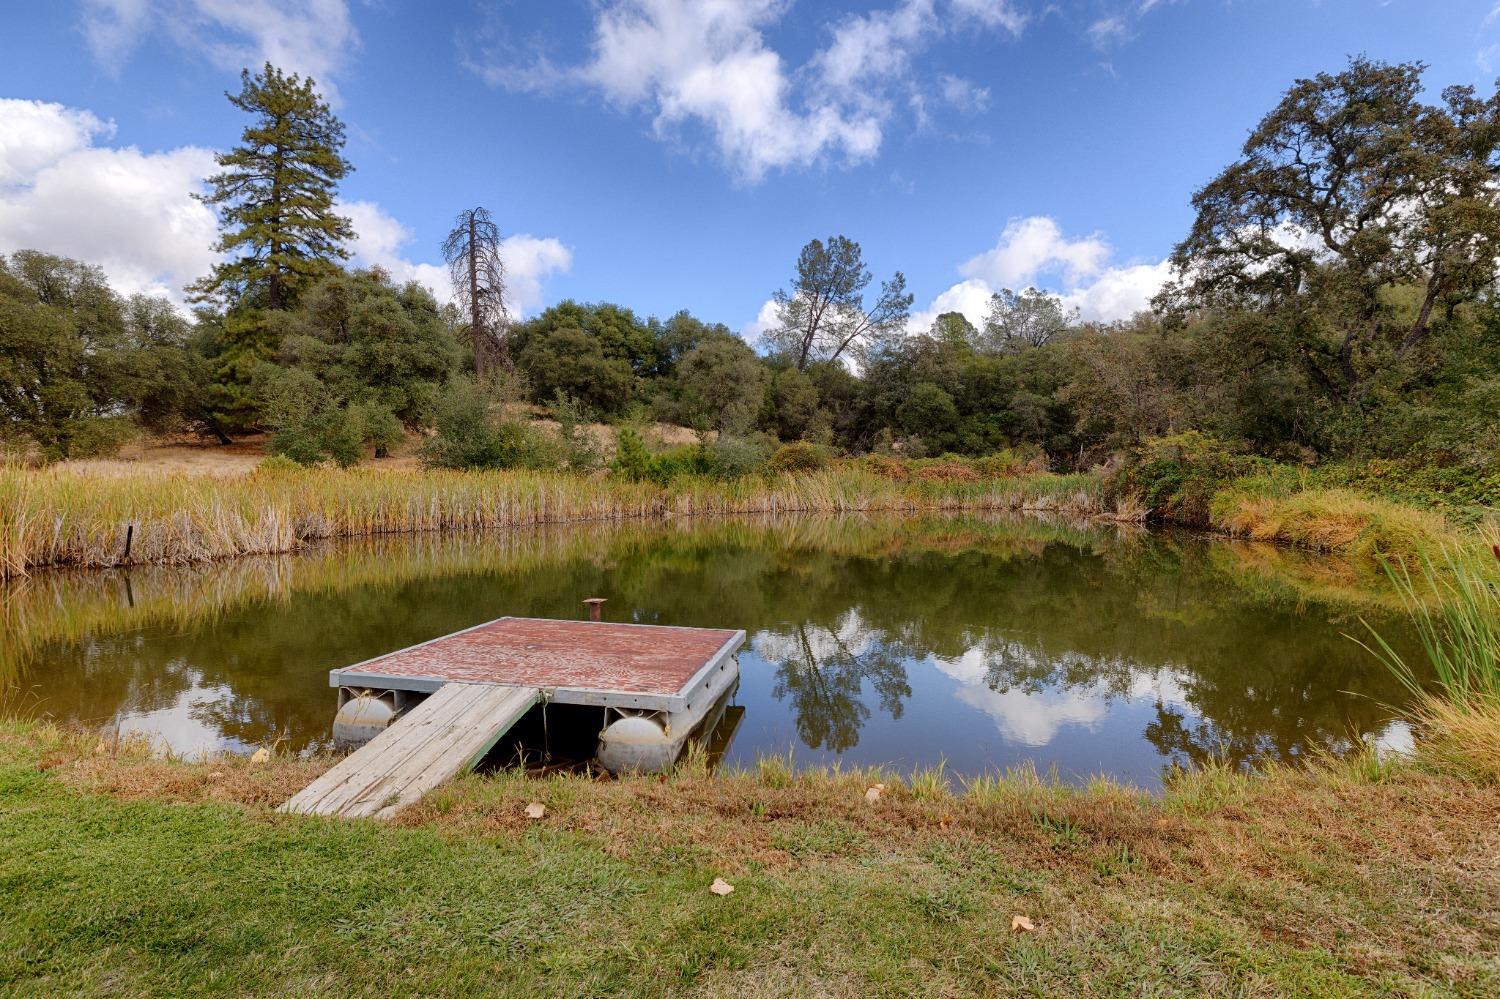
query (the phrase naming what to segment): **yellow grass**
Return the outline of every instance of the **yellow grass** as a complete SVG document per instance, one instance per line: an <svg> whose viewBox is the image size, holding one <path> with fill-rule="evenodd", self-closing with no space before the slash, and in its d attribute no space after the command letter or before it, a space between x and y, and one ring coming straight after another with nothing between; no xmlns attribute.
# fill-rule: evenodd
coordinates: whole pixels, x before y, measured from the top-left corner
<svg viewBox="0 0 1500 999"><path fill-rule="evenodd" d="M1500 785L1500 699L1486 697L1467 704L1458 704L1442 696L1424 695L1408 713L1420 732L1422 750L1428 759L1445 765L1464 777Z"/></svg>
<svg viewBox="0 0 1500 999"><path fill-rule="evenodd" d="M891 481L845 463L820 472L724 482L701 480L666 488L608 478L532 472L467 472L387 468L270 470L215 477L126 471L102 477L61 467L36 470L0 467L0 577L22 576L42 566L101 567L143 563L185 564L233 556L287 552L321 539L400 533L488 530L545 524L750 513L761 514L944 510L1046 510L1074 516L1101 512L1099 492L1086 477L1041 475L963 482Z"/></svg>
<svg viewBox="0 0 1500 999"><path fill-rule="evenodd" d="M1215 496L1212 513L1213 526L1224 533L1253 540L1292 544L1320 551L1336 551L1369 563L1392 557L1408 562L1435 551L1455 536L1452 528L1442 515L1341 489L1309 489L1283 496L1255 495L1230 489Z"/></svg>

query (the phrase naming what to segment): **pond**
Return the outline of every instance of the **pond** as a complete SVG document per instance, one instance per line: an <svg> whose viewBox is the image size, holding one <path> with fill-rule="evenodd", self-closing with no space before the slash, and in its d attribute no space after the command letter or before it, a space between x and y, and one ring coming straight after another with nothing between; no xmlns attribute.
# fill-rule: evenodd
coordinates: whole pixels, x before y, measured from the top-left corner
<svg viewBox="0 0 1500 999"><path fill-rule="evenodd" d="M1401 648L1412 645L1396 600L1371 577L1326 557L1176 534L1028 519L981 517L862 517L581 526L489 535L396 537L196 567L39 574L4 589L0 673L12 710L156 736L175 752L245 751L277 739L283 752L327 748L334 705L326 671L503 615L580 618L584 597L605 596L607 621L742 628L750 635L734 703L745 710L724 755L730 765L790 752L798 764L884 764L906 771L941 763L960 777L1028 764L1072 781L1099 774L1154 788L1171 765L1216 758L1242 765L1346 749L1361 739L1400 748L1410 735L1394 718L1405 692L1356 641L1366 619Z"/></svg>

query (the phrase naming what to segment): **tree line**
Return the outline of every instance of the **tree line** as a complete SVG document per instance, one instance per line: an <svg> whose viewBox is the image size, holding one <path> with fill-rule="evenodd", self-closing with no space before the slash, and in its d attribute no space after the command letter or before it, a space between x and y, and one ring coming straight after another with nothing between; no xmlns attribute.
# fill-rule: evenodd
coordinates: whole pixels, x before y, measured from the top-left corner
<svg viewBox="0 0 1500 999"><path fill-rule="evenodd" d="M848 453L984 455L1007 449L1028 452L1055 468L1087 468L1152 438L1194 430L1242 451L1290 461L1387 456L1491 469L1500 450L1500 314L1494 294L1500 239L1500 95L1452 86L1428 103L1420 63L1392 65L1355 57L1342 70L1297 81L1249 135L1238 158L1193 196L1194 224L1172 255L1173 277L1148 310L1116 324L1083 322L1057 298L1033 288L997 292L982 325L948 312L919 334L909 330L912 297L900 272L876 283L856 242L840 234L806 243L775 303L775 321L755 349L727 327L688 314L644 318L621 304L565 301L521 322L507 308L500 227L483 207L463 210L442 248L454 285L451 305L378 269L348 269L350 222L336 213L337 185L353 168L343 156L344 129L310 81L269 66L245 74L230 103L252 119L201 197L220 211L222 262L190 289L196 311L186 319L161 299L116 296L95 267L27 250L0 259L0 401L5 435L52 459L106 452L135 429L194 429L226 440L250 430L270 431L273 450L299 462L353 463L420 431L432 464L597 467L600 457L582 423L663 420L703 431L721 471L752 466L781 441ZM549 438L516 417L519 402L551 411L561 428ZM622 433L621 452L634 452L640 441Z"/></svg>

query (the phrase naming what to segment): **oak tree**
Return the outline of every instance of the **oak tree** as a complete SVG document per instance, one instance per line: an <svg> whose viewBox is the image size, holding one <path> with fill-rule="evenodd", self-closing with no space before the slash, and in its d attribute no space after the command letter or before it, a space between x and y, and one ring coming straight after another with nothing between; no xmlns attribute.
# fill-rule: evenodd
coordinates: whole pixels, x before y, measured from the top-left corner
<svg viewBox="0 0 1500 999"><path fill-rule="evenodd" d="M1248 137L1240 158L1192 198L1197 215L1190 233L1172 254L1177 276L1158 302L1180 308L1250 309L1272 318L1289 334L1310 382L1330 398L1356 403L1367 393L1373 379L1400 366L1434 329L1493 284L1500 252L1500 94L1482 98L1472 86L1447 87L1439 104L1423 103L1421 63L1389 64L1355 57L1342 72L1297 81Z"/></svg>

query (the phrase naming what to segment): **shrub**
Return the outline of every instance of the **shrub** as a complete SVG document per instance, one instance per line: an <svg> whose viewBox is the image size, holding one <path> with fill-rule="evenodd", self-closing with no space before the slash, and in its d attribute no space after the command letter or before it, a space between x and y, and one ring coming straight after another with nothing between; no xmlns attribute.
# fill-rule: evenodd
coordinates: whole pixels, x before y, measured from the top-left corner
<svg viewBox="0 0 1500 999"><path fill-rule="evenodd" d="M1107 492L1111 500L1129 496L1140 496L1153 515L1196 526L1209 526L1211 522L1211 503L1214 493L1229 480L1252 472L1265 463L1238 452L1227 442L1193 430L1165 437L1148 439L1114 473L1107 484Z"/></svg>
<svg viewBox="0 0 1500 999"><path fill-rule="evenodd" d="M614 474L633 482L645 481L651 474L652 459L640 434L632 428L622 427L617 431L616 454L611 467Z"/></svg>
<svg viewBox="0 0 1500 999"><path fill-rule="evenodd" d="M976 472L984 478L1006 478L1021 474L1025 469L1026 462L1011 450L1006 449L974 460L973 466Z"/></svg>
<svg viewBox="0 0 1500 999"><path fill-rule="evenodd" d="M775 440L767 435L757 434L741 437L722 434L706 447L711 474L723 479L737 479L762 470L777 447Z"/></svg>
<svg viewBox="0 0 1500 999"><path fill-rule="evenodd" d="M254 471L255 475L273 476L296 472L302 468L301 464L283 455L273 454L259 461Z"/></svg>
<svg viewBox="0 0 1500 999"><path fill-rule="evenodd" d="M773 472L808 472L821 470L828 465L829 457L827 449L805 441L786 443L778 448L767 462L767 469Z"/></svg>
<svg viewBox="0 0 1500 999"><path fill-rule="evenodd" d="M376 457L384 457L403 440L404 435L403 426L395 414L387 407L372 403L367 403L359 408L363 432L363 444L373 448Z"/></svg>
<svg viewBox="0 0 1500 999"><path fill-rule="evenodd" d="M598 440L586 424L582 405L574 398L560 391L555 397L551 410L559 425L559 437L564 463L569 470L583 474L588 474L602 467L604 463L603 450Z"/></svg>
<svg viewBox="0 0 1500 999"><path fill-rule="evenodd" d="M705 448L700 445L686 445L672 448L651 457L647 477L651 481L661 486L667 486L678 479L710 474L711 464Z"/></svg>
<svg viewBox="0 0 1500 999"><path fill-rule="evenodd" d="M350 407L335 414L322 433L322 447L342 469L356 465L362 456L365 428L364 415L358 408Z"/></svg>
<svg viewBox="0 0 1500 999"><path fill-rule="evenodd" d="M268 450L272 455L300 465L315 465L324 459L324 437L321 429L307 419L281 427L273 433L268 444Z"/></svg>
<svg viewBox="0 0 1500 999"><path fill-rule="evenodd" d="M980 474L962 462L945 458L921 463L915 468L914 476L925 481L950 482L971 482L980 480Z"/></svg>
<svg viewBox="0 0 1500 999"><path fill-rule="evenodd" d="M861 459L861 465L868 471L880 477L892 480L903 480L907 478L909 473L906 464L886 454L873 453Z"/></svg>
<svg viewBox="0 0 1500 999"><path fill-rule="evenodd" d="M553 438L524 423L513 420L497 420L490 414L489 399L470 382L456 379L438 405L436 434L422 448L423 462L432 467L464 469L499 468L549 469L558 467L561 459L558 445Z"/></svg>

